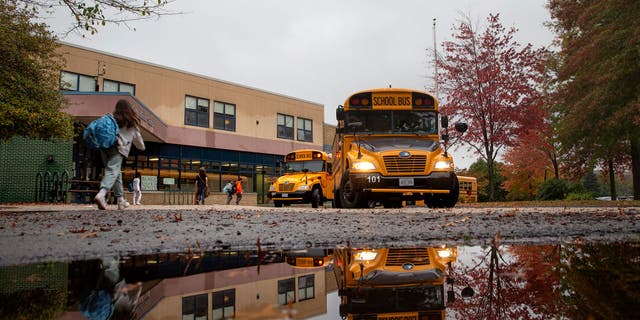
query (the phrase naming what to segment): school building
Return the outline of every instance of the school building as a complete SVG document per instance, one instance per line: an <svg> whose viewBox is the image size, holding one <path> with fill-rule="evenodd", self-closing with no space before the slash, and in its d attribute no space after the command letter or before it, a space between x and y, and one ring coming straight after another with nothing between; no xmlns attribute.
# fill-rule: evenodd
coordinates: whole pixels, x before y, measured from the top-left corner
<svg viewBox="0 0 640 320"><path fill-rule="evenodd" d="M324 106L318 103L250 87L194 73L179 70L109 53L61 42L59 49L67 63L61 73L61 89L67 101L66 112L74 116L77 134L73 146L73 177L75 181L99 180L103 165L99 152L88 150L81 141L81 132L89 122L113 110L117 100L128 99L140 117L142 133L147 150L141 151L134 148L123 164L122 171L125 187L137 171L141 173L143 190L146 194L171 190L192 190L200 166L206 168L209 180L209 187L212 192L219 192L227 181L242 178L247 196L255 193L257 204L268 201L264 194L273 178L279 174L278 164L286 153L300 148L327 150L335 131L333 126L324 124ZM245 204L253 203L249 198Z"/></svg>

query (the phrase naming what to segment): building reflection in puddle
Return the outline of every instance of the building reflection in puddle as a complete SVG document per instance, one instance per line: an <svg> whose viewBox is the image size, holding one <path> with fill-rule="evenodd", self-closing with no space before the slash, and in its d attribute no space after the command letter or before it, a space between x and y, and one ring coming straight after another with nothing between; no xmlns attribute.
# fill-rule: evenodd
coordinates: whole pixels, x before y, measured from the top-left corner
<svg viewBox="0 0 640 320"><path fill-rule="evenodd" d="M636 243L536 245L503 245L495 238L491 245L484 247L423 247L355 248L344 246L298 250L283 250L269 245L243 251L224 246L207 252L195 248L182 253L161 253L150 255L112 257L67 263L56 262L0 267L0 318L59 319L143 319L429 319L632 319L640 317L640 245Z"/></svg>

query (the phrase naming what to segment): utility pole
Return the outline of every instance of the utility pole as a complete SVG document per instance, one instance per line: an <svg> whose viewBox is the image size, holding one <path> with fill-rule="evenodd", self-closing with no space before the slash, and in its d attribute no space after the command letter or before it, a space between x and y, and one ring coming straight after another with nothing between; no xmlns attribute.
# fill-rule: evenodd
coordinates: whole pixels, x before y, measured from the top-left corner
<svg viewBox="0 0 640 320"><path fill-rule="evenodd" d="M435 96L437 100L438 98L438 65L437 52L436 31L436 18L433 18L433 41L434 61L434 72L435 92Z"/></svg>

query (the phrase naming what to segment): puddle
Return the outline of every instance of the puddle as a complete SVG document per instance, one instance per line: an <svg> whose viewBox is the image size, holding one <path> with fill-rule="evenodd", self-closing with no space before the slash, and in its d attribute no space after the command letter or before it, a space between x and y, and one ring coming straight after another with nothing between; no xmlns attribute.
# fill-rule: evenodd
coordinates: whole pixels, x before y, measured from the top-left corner
<svg viewBox="0 0 640 320"><path fill-rule="evenodd" d="M0 268L0 318L51 319L228 319L404 319L589 319L631 319L640 316L640 243L620 243L616 244L496 245L483 247L387 248L315 248L304 250L286 250L272 247L253 250L235 250L229 247L210 252L190 252L111 257L70 263L54 262Z"/></svg>

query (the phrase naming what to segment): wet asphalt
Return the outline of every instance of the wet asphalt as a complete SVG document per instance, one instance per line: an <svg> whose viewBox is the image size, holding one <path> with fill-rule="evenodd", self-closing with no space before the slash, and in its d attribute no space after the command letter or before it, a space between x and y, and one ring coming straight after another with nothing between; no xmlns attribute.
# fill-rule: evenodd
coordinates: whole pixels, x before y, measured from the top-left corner
<svg viewBox="0 0 640 320"><path fill-rule="evenodd" d="M96 258L112 254L129 255L162 252L211 251L227 247L271 249L298 249L308 247L331 248L338 244L365 247L434 245L483 245L498 237L505 244L549 244L583 242L640 242L640 205L633 204L575 207L517 207L460 205L452 209L431 209L423 207L407 207L399 209L314 209L302 206L278 208L268 207L211 205L207 206L136 206L120 211L113 206L103 212L94 205L66 205L0 204L0 262L2 266L51 261L67 261Z"/></svg>

